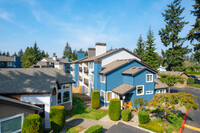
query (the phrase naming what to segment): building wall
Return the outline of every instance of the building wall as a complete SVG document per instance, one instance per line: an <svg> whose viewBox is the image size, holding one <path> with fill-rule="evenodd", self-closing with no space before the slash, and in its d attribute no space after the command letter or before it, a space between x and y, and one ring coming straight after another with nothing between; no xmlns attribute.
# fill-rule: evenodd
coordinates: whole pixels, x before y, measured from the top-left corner
<svg viewBox="0 0 200 133"><path fill-rule="evenodd" d="M134 81L134 80L133 76L129 75L123 75L123 83L126 84L133 85Z"/></svg>
<svg viewBox="0 0 200 133"><path fill-rule="evenodd" d="M80 64L76 63L74 65L75 76L74 74L73 80L76 82L73 84L73 88L74 86L75 88L78 87L79 75L79 65Z"/></svg>
<svg viewBox="0 0 200 133"><path fill-rule="evenodd" d="M50 109L51 103L50 105L51 101L51 95L49 94L43 94L39 95L21 95L21 101L28 102L30 102L32 104L44 104L45 106L45 128L50 128L50 119L49 115Z"/></svg>
<svg viewBox="0 0 200 133"><path fill-rule="evenodd" d="M140 61L140 59L133 55L124 50L120 50L120 51L114 53L110 55L103 58L102 61L102 66L106 65L114 61L122 59L136 59Z"/></svg>
<svg viewBox="0 0 200 133"><path fill-rule="evenodd" d="M24 107L18 105L10 104L0 103L0 119L12 116L19 114L24 113L24 117L26 117L26 116L31 114L35 114L35 111Z"/></svg>
<svg viewBox="0 0 200 133"><path fill-rule="evenodd" d="M22 67L21 60L19 57L14 57L14 61L16 69L17 68L21 68Z"/></svg>
<svg viewBox="0 0 200 133"><path fill-rule="evenodd" d="M100 76L99 72L102 70L101 63L97 62L99 63L94 63L94 90L96 90L100 91L101 89L101 85Z"/></svg>

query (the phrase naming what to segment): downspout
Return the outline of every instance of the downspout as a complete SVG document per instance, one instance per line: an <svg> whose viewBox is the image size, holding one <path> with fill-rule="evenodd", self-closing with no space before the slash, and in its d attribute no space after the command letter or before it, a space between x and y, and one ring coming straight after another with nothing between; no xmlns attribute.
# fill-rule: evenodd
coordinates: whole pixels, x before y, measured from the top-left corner
<svg viewBox="0 0 200 133"><path fill-rule="evenodd" d="M106 75L106 79L105 92L105 103L107 107L107 77Z"/></svg>

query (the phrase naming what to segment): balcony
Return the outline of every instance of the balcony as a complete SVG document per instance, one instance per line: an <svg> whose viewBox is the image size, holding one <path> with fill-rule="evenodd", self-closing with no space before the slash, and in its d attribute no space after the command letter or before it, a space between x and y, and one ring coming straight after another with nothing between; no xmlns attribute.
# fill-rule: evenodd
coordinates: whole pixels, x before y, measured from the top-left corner
<svg viewBox="0 0 200 133"><path fill-rule="evenodd" d="M82 72L82 67L79 67L79 71Z"/></svg>
<svg viewBox="0 0 200 133"><path fill-rule="evenodd" d="M84 73L88 73L88 68L86 67L84 67Z"/></svg>
<svg viewBox="0 0 200 133"><path fill-rule="evenodd" d="M88 83L88 79L84 79L84 84L88 86L89 84Z"/></svg>
<svg viewBox="0 0 200 133"><path fill-rule="evenodd" d="M79 76L79 79L82 83L82 78L83 77Z"/></svg>

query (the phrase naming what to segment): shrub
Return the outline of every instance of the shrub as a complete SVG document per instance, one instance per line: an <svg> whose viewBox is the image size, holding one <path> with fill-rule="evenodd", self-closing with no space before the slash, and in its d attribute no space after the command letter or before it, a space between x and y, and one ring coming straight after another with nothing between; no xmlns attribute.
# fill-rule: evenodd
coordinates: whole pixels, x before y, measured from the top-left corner
<svg viewBox="0 0 200 133"><path fill-rule="evenodd" d="M125 121L130 121L131 117L131 111L129 109L126 109L122 110L122 120Z"/></svg>
<svg viewBox="0 0 200 133"><path fill-rule="evenodd" d="M157 113L164 112L164 109L160 108L162 109L156 108L158 109L154 109L150 110L150 113Z"/></svg>
<svg viewBox="0 0 200 133"><path fill-rule="evenodd" d="M140 127L156 132L159 133L163 133L164 132L164 128L161 126L155 121L149 121L148 123L144 124L139 124L139 128Z"/></svg>
<svg viewBox="0 0 200 133"><path fill-rule="evenodd" d="M94 90L93 92L92 90L91 103L91 107L94 109L96 109L100 107L100 94L98 90Z"/></svg>
<svg viewBox="0 0 200 133"><path fill-rule="evenodd" d="M65 118L65 107L60 105L54 105L56 106L52 106L50 110L50 122L52 130L54 130L54 132L58 132L61 131L64 126Z"/></svg>
<svg viewBox="0 0 200 133"><path fill-rule="evenodd" d="M96 126L93 126L87 129L84 133L102 133L103 129L103 126L99 125L94 125Z"/></svg>
<svg viewBox="0 0 200 133"><path fill-rule="evenodd" d="M145 123L149 122L150 118L149 120L149 116L148 112L144 111L139 111L138 115L139 119L139 123L141 124L145 124Z"/></svg>
<svg viewBox="0 0 200 133"><path fill-rule="evenodd" d="M144 107L148 105L148 101L147 100L143 100L143 98L138 98L133 100L135 108L137 109L137 111L143 110L144 108Z"/></svg>
<svg viewBox="0 0 200 133"><path fill-rule="evenodd" d="M28 115L27 118L26 116L23 122L22 131L20 132L25 133L43 133L43 130L41 118L38 114L30 114L32 115Z"/></svg>
<svg viewBox="0 0 200 133"><path fill-rule="evenodd" d="M188 84L194 84L195 80L193 79L195 78L189 77L187 81Z"/></svg>
<svg viewBox="0 0 200 133"><path fill-rule="evenodd" d="M111 99L109 105L108 114L109 112L109 118L114 121L120 120L118 119L120 118L121 106L120 99L114 98L115 99Z"/></svg>

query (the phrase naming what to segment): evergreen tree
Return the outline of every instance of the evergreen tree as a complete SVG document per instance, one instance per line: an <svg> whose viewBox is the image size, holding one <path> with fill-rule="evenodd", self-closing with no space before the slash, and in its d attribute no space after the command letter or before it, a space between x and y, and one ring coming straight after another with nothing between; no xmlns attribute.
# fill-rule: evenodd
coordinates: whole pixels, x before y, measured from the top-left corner
<svg viewBox="0 0 200 133"><path fill-rule="evenodd" d="M61 58L65 58L68 57L69 59L72 58L72 51L70 46L68 42L67 41L65 48L63 52L63 57Z"/></svg>
<svg viewBox="0 0 200 133"><path fill-rule="evenodd" d="M48 52L46 52L45 57L45 58L49 58L49 56Z"/></svg>
<svg viewBox="0 0 200 133"><path fill-rule="evenodd" d="M85 56L88 56L88 51L85 51Z"/></svg>
<svg viewBox="0 0 200 133"><path fill-rule="evenodd" d="M14 52L14 55L13 53L12 57L17 56L16 52Z"/></svg>
<svg viewBox="0 0 200 133"><path fill-rule="evenodd" d="M196 21L194 25L192 25L193 27L190 31L188 35L188 39L191 40L191 44L195 39L197 42L197 43L192 45L194 45L194 49L195 55L194 53L194 57L200 64L200 0L195 0L195 5L193 5L194 9L194 10L190 12L196 17Z"/></svg>
<svg viewBox="0 0 200 133"><path fill-rule="evenodd" d="M35 42L33 47L34 53L36 57L36 60L39 61L42 59L41 51L40 51L39 47L38 47L36 42Z"/></svg>
<svg viewBox="0 0 200 133"><path fill-rule="evenodd" d="M9 58L10 54L9 51L8 53L7 51L6 56L8 56Z"/></svg>
<svg viewBox="0 0 200 133"><path fill-rule="evenodd" d="M0 50L0 55L2 55L1 51Z"/></svg>
<svg viewBox="0 0 200 133"><path fill-rule="evenodd" d="M140 57L142 58L144 56L145 50L145 44L142 38L142 35L140 35L138 41L136 45L138 46L136 47L138 48L134 49L134 53Z"/></svg>
<svg viewBox="0 0 200 133"><path fill-rule="evenodd" d="M147 34L146 49L146 53L145 51L143 61L148 64L150 65L155 69L157 69L159 67L159 63L157 53L154 51L156 50L155 46L156 44L154 42L155 40L153 32L150 27L149 30Z"/></svg>
<svg viewBox="0 0 200 133"><path fill-rule="evenodd" d="M6 55L5 51L1 54L4 56Z"/></svg>
<svg viewBox="0 0 200 133"><path fill-rule="evenodd" d="M77 56L78 56L76 49L74 50L73 51L71 60L72 59L73 60L77 60Z"/></svg>
<svg viewBox="0 0 200 133"><path fill-rule="evenodd" d="M20 51L18 53L18 57L20 57L20 59L23 55L23 50L21 48Z"/></svg>
<svg viewBox="0 0 200 133"><path fill-rule="evenodd" d="M53 56L56 56L56 53L53 53Z"/></svg>
<svg viewBox="0 0 200 133"><path fill-rule="evenodd" d="M184 22L184 17L181 17L181 15L184 10L185 9L180 6L181 0L175 0L169 5L167 5L168 9L163 13L162 14L164 18L165 24L166 22L165 28L162 28L159 32L159 34L161 38L161 40L165 47L171 45L171 48L170 48L164 52L162 49L162 53L164 58L164 62L167 63L167 70L176 70L180 69L183 65L183 56L189 52L188 45L187 47L183 47L183 44L186 39L179 36L179 34L182 30L185 25L189 23L185 21Z"/></svg>
<svg viewBox="0 0 200 133"><path fill-rule="evenodd" d="M22 59L23 63L23 68L28 68L37 62L37 60L35 54L34 48L30 47L31 48L27 47L21 59Z"/></svg>

